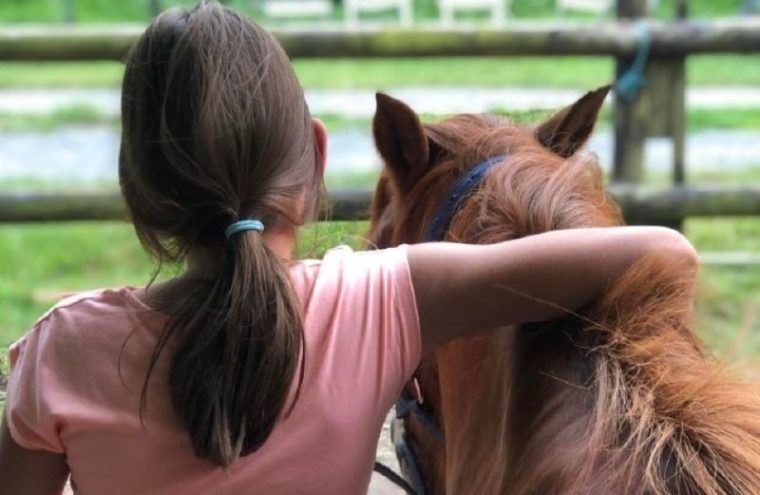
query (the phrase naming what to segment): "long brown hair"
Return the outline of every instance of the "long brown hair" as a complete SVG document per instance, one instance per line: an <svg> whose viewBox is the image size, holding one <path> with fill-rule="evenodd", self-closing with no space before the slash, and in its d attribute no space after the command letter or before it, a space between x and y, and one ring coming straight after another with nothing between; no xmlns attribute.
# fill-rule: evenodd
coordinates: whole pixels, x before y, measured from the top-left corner
<svg viewBox="0 0 760 495"><path fill-rule="evenodd" d="M268 224L285 221L297 226L315 212L321 175L315 165L319 158L310 116L302 90L284 51L272 36L244 16L214 3L202 2L193 9L172 8L155 19L128 55L122 93L122 138L119 163L120 184L139 240L160 264L181 262L196 248L208 250L215 261L212 277L189 285L181 298L173 303L170 318L155 347L143 387L141 407L144 412L148 380L164 347L171 343L169 383L173 405L190 436L196 455L223 467L261 446L271 433L286 404L289 389L302 358L303 330L298 306L285 267L256 231L241 233L226 240L225 227L242 218L256 217Z"/></svg>

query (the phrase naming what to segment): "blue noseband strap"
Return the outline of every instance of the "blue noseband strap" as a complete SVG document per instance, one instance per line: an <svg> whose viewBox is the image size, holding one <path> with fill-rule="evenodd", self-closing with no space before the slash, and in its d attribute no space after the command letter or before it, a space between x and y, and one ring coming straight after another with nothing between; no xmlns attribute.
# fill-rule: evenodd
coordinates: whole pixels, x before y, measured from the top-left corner
<svg viewBox="0 0 760 495"><path fill-rule="evenodd" d="M488 159L480 163L468 171L454 186L451 192L444 202L439 206L428 229L424 238L424 242L430 242L442 240L456 211L459 207L463 199L473 191L483 180L486 174L493 166L502 162L508 157L505 155L500 155Z"/></svg>

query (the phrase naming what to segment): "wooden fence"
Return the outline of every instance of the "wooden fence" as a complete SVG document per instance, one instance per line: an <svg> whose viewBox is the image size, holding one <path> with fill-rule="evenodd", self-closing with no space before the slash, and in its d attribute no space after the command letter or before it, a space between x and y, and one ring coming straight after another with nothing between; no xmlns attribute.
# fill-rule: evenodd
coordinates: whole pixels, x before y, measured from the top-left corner
<svg viewBox="0 0 760 495"><path fill-rule="evenodd" d="M483 27L434 27L407 29L363 27L361 31L335 27L308 30L300 29L272 30L273 34L293 58L447 57L458 56L558 56L563 55L633 57L638 49L643 25L651 41L651 58L682 56L692 54L740 52L760 52L760 17L704 22L680 21L674 22L646 21L642 24L631 20L588 22L536 23L526 22L509 24L503 28ZM5 26L0 32L0 61L73 61L122 60L130 47L144 30L142 26L89 27L39 26L13 27Z"/></svg>
<svg viewBox="0 0 760 495"><path fill-rule="evenodd" d="M666 190L650 190L628 184L613 184L608 188L620 206L629 224L659 224L668 225L687 217L699 217L725 215L736 216L756 215L760 213L760 185L735 188L708 186L676 186ZM114 192L98 194L56 195L32 194L10 194L0 195L0 223L85 220L122 220L126 218L125 208L120 193ZM330 192L329 214L331 218L341 220L365 220L368 216L368 210L372 191L368 189L343 189Z"/></svg>
<svg viewBox="0 0 760 495"><path fill-rule="evenodd" d="M676 226L687 216L708 215L760 215L760 188L721 189L685 186L685 60L688 55L714 53L760 53L760 18L738 19L711 22L679 20L672 22L639 21L645 12L645 0L618 0L619 21L591 23L512 23L502 28L431 28L408 30L364 28L360 31L341 28L310 30L275 30L274 34L292 57L340 58L346 57L533 56L563 55L610 56L617 60L619 76L628 70L635 59L640 59L647 84L632 96L618 92L615 97L615 156L613 170L613 188L630 223L660 223ZM138 27L72 28L45 27L4 28L0 33L0 61L58 61L121 60L144 28ZM122 204L115 196L52 197L31 195L0 197L0 222L120 218L123 214ZM646 139L653 136L668 136L674 145L673 186L665 191L653 192L633 187L642 181L644 173L643 152ZM369 199L369 191L337 191L332 194L335 219L360 219Z"/></svg>

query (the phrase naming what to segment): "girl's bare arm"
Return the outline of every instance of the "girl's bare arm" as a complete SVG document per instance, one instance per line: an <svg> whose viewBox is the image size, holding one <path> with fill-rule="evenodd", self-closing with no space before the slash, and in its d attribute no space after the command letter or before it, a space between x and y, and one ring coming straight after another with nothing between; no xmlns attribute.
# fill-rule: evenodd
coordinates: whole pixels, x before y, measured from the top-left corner
<svg viewBox="0 0 760 495"><path fill-rule="evenodd" d="M0 492L17 495L57 495L61 494L69 473L69 469L64 455L41 451L34 451L23 448L16 443L11 436L4 413L0 432Z"/></svg>
<svg viewBox="0 0 760 495"><path fill-rule="evenodd" d="M618 227L562 230L490 245L471 245L447 243L416 244L409 247L409 262L420 320L423 348L428 350L472 331L519 323L551 320L565 313L561 308L576 310L597 298L608 284L644 255L657 252L687 266L691 277L695 277L698 257L692 245L677 231L659 227Z"/></svg>

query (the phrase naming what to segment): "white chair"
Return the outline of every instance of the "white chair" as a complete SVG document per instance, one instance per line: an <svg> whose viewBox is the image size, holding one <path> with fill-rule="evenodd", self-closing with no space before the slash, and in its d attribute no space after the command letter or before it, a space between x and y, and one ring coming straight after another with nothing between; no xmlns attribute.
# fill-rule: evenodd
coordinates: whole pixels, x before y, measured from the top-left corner
<svg viewBox="0 0 760 495"><path fill-rule="evenodd" d="M279 18L316 17L325 17L331 14L333 6L331 0L264 0L262 3L262 10L267 17L274 18Z"/></svg>
<svg viewBox="0 0 760 495"><path fill-rule="evenodd" d="M455 19L456 11L465 11L490 10L492 22L497 25L503 25L506 21L511 0L438 0L438 4L442 23L446 25L452 25Z"/></svg>
<svg viewBox="0 0 760 495"><path fill-rule="evenodd" d="M578 11L583 11L595 13L601 15L614 10L615 4L615 0L557 0L557 9L561 16L562 15L569 10ZM659 2L659 0L647 0L647 11L650 13L656 10Z"/></svg>
<svg viewBox="0 0 760 495"><path fill-rule="evenodd" d="M614 0L557 0L556 6L559 13L563 16L568 10L577 11L592 12L601 15L606 13L612 10L614 6Z"/></svg>
<svg viewBox="0 0 760 495"><path fill-rule="evenodd" d="M364 12L369 12L374 13L392 10L397 10L399 14L400 22L403 26L411 26L413 22L413 0L344 0L344 5L346 17L346 22L351 26L358 26L360 19L360 14Z"/></svg>

